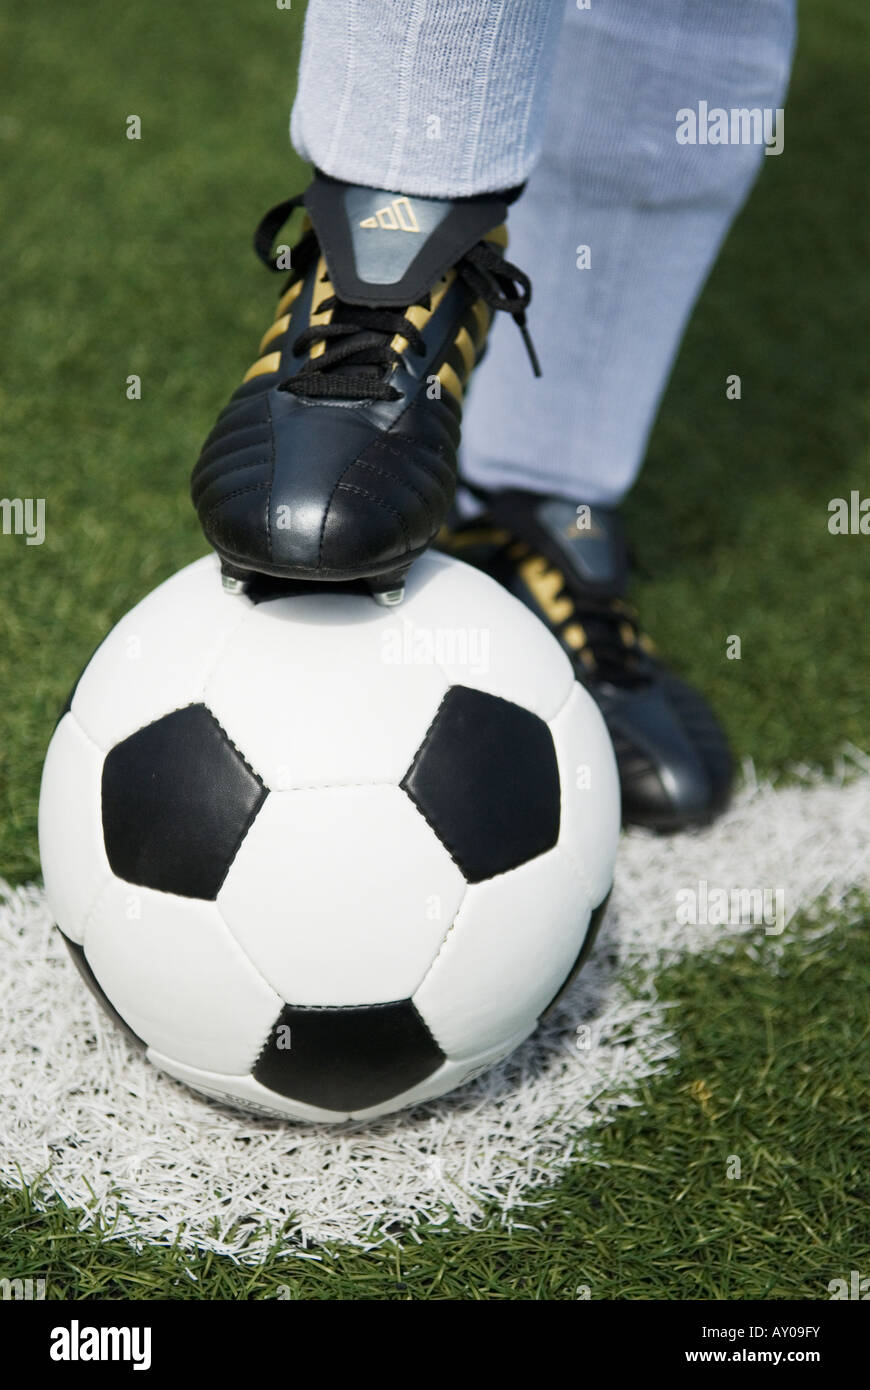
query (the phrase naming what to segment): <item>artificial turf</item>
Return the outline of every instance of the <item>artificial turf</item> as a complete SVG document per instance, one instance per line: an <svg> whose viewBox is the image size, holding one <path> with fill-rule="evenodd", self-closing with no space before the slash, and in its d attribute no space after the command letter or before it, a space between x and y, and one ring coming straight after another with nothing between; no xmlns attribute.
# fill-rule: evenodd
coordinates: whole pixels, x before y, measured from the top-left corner
<svg viewBox="0 0 870 1390"><path fill-rule="evenodd" d="M47 1298L572 1300L827 1299L829 1282L870 1266L870 1163L862 1094L870 1061L870 1031L866 1003L870 985L870 913L858 902L820 939L818 921L803 922L783 954L743 942L731 957L688 960L659 977L658 992L677 1012L681 1054L676 1068L640 1088L637 1107L600 1131L592 1162L577 1163L556 1187L536 1191L509 1230L494 1217L473 1232L451 1223L416 1240L400 1230L374 1251L334 1246L311 1249L307 1260L281 1249L253 1269L217 1257L146 1245L138 1254L110 1232L77 1231L80 1215L58 1208L37 1212L28 1193L6 1191L0 1200L0 1239L4 1268L19 1278L45 1278Z"/></svg>
<svg viewBox="0 0 870 1390"><path fill-rule="evenodd" d="M190 467L214 416L250 361L272 304L273 283L250 253L250 231L263 209L304 185L305 171L286 140L303 9L201 1L151 7L94 0L87 7L7 5L0 21L0 149L4 190L3 369L0 381L0 496L46 498L46 543L0 535L0 872L14 883L37 876L36 809L41 761L59 705L92 649L122 613L162 579L206 550L187 492ZM828 501L869 487L870 361L861 334L870 310L870 225L866 151L870 144L870 14L863 0L805 0L782 157L766 159L762 178L728 240L688 332L628 514L640 570L632 594L659 644L719 708L738 756L779 775L794 761L828 763L847 739L866 749L870 727L870 650L865 640L870 538L829 534ZM860 1267L858 1204L866 1192L867 1153L852 1103L866 1076L867 939L857 926L832 945L791 952L787 975L767 974L738 957L722 966L689 962L667 978L667 996L680 998L681 1069L647 1088L643 1107L601 1133L606 1170L580 1166L556 1189L555 1216L530 1215L531 1231L441 1232L416 1245L364 1255L347 1251L292 1274L303 1297L569 1297L583 1283L598 1297L825 1297L825 1280ZM286 1262L251 1274L213 1256L199 1260L77 1234L67 1213L34 1214L21 1194L6 1195L2 1248L17 1277L45 1273L57 1295L265 1296L287 1277ZM722 1148L747 1154L753 1185L719 1182ZM726 378L740 374L742 399L726 399ZM127 116L141 117L142 140L127 140ZM727 660L726 639L741 636L741 660ZM141 377L141 400L126 397L130 375Z"/></svg>

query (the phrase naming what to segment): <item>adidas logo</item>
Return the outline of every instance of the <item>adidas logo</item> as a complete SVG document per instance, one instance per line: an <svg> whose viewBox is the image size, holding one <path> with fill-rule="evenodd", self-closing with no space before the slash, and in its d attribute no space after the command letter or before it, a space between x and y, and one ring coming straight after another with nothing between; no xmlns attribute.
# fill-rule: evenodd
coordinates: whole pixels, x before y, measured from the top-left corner
<svg viewBox="0 0 870 1390"><path fill-rule="evenodd" d="M390 204L376 211L374 215L363 219L358 225L363 228L394 230L419 233L421 229L418 224L412 205L407 197L400 197L392 200Z"/></svg>

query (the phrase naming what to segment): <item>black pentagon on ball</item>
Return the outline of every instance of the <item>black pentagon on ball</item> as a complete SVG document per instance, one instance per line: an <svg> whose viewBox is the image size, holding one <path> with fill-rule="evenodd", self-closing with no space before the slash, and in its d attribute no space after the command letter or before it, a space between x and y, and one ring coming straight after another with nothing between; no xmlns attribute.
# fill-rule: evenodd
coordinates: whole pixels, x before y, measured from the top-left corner
<svg viewBox="0 0 870 1390"><path fill-rule="evenodd" d="M105 758L102 776L102 816L105 847L111 868L120 878L137 885L192 898L215 899L243 839L267 794L260 778L248 766L206 706L195 703L156 720L115 746Z"/></svg>
<svg viewBox="0 0 870 1390"><path fill-rule="evenodd" d="M323 1007L285 1005L270 1034L253 1069L254 1079L284 1097L336 1112L360 1111L393 1099L432 1075L446 1059L410 999L368 1005Z"/></svg>
<svg viewBox="0 0 870 1390"><path fill-rule="evenodd" d="M402 784L471 884L517 867L556 845L560 826L560 780L552 735L545 720L514 703L464 686L454 686L447 692Z"/></svg>

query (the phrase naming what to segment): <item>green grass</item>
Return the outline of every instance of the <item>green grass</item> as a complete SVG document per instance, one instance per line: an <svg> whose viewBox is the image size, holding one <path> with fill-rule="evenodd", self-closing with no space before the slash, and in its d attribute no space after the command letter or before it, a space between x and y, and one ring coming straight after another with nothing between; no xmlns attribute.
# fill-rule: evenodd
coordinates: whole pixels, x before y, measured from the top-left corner
<svg viewBox="0 0 870 1390"><path fill-rule="evenodd" d="M108 1298L275 1298L283 1285L286 1297L305 1299L576 1299L583 1285L592 1299L826 1299L828 1282L870 1263L870 1157L862 1095L870 1062L868 909L857 907L828 939L789 945L781 961L756 959L746 943L724 961L691 959L659 978L660 996L674 1003L681 1044L679 1068L642 1089L642 1105L602 1131L596 1158L601 1165L577 1164L560 1186L534 1194L547 1204L518 1218L532 1228L508 1232L494 1220L472 1233L452 1226L427 1235L421 1246L402 1236L373 1252L321 1248L321 1264L276 1256L249 1270L223 1259L149 1246L134 1257L125 1241L76 1232L77 1217L59 1207L37 1214L27 1193L7 1192L0 1201L0 1248L7 1277L45 1277L47 1297ZM741 1178L729 1177L727 1164L735 1154L741 1161Z"/></svg>
<svg viewBox="0 0 870 1390"><path fill-rule="evenodd" d="M27 6L18 0L0 18L0 157L3 167L4 274L0 292L4 368L0 388L0 495L47 499L47 540L40 548L0 535L0 871L14 882L38 876L36 812L41 761L59 705L91 650L133 601L206 548L187 495L189 469L213 417L249 360L272 301L272 284L250 254L250 231L264 208L301 186L304 172L285 135L303 10L236 4ZM764 176L732 233L693 319L652 442L648 467L627 506L641 569L634 593L647 625L681 670L715 700L739 755L774 773L796 760L827 763L846 738L867 747L870 722L870 647L866 640L869 540L828 535L828 499L860 489L869 494L870 360L862 334L870 309L870 226L866 152L870 144L870 16L864 0L804 0L802 36L787 114L785 155L766 161ZM34 1214L25 1194L5 1194L4 1275L46 1274L55 1294L170 1297L264 1296L285 1280L304 1298L571 1298L582 1283L597 1297L824 1297L828 1279L866 1265L867 1144L854 1101L867 1076L868 937L855 928L824 945L790 952L785 974L770 974L741 955L721 965L690 963L669 975L663 989L680 1003L681 1068L648 1087L643 1105L601 1134L603 1170L579 1165L554 1193L550 1216L530 1216L531 1231L440 1232L400 1250L325 1255L322 1267L273 1262L251 1274L217 1258L196 1259L79 1234L69 1213ZM743 1154L750 1179L722 1179L725 1154ZM743 400L726 401L725 378L740 373ZM142 118L142 141L124 138L128 114ZM142 376L142 401L125 399L129 374ZM742 660L725 660L728 635L742 637Z"/></svg>
<svg viewBox="0 0 870 1390"><path fill-rule="evenodd" d="M870 316L870 187L865 171L870 127L870 12L859 1L803 2L801 39L786 116L785 152L771 159L723 251L692 322L652 441L648 463L628 508L639 557L650 578L637 587L643 613L658 641L710 695L723 717L736 750L767 772L795 760L827 763L844 738L866 746L870 727L870 649L864 641L870 564L869 538L828 534L828 501L856 489L870 497L870 359L861 336ZM742 400L727 401L724 382L734 372L742 377ZM725 660L725 637L741 635L742 660Z"/></svg>
<svg viewBox="0 0 870 1390"><path fill-rule="evenodd" d="M41 548L2 536L0 867L14 882L38 874L35 821L40 766L57 708L94 646L133 601L206 548L187 494L190 467L218 409L249 360L272 302L273 285L250 251L251 230L263 209L304 182L285 132L302 15L296 10L193 2L159 8L94 1L84 12L68 5L43 15L20 4L0 22L5 255L2 312L5 368L0 393L1 495L46 497L48 538ZM684 673L710 694L724 718L738 754L773 772L796 760L827 762L846 738L861 744L870 728L870 649L864 640L868 538L829 536L827 502L864 485L870 472L870 360L858 328L870 318L870 224L866 153L870 143L870 17L862 0L807 0L781 158L771 158L717 265L689 330L651 445L650 460L627 508L642 573L634 592L648 627ZM743 380L742 400L726 401L725 379L736 371ZM127 115L141 116L142 141L125 139ZM742 660L726 660L726 636L741 636ZM142 400L126 400L126 378L141 375Z"/></svg>

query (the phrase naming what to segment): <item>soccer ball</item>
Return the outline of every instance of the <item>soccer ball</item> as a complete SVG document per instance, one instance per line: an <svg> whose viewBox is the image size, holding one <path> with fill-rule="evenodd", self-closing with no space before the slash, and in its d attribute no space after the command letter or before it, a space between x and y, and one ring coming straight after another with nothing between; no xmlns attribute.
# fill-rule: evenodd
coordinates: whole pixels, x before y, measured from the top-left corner
<svg viewBox="0 0 870 1390"><path fill-rule="evenodd" d="M193 563L156 589L119 622L87 665L50 741L43 776L38 825L48 901L77 965L110 1014L143 1044L154 1064L206 1095L265 1114L319 1121L366 1119L442 1095L506 1055L531 1033L584 954L611 884L620 817L617 771L604 721L555 640L535 617L490 578L461 562L431 551L413 566L401 608L382 608L360 593L262 582L242 597L223 593L214 556Z"/></svg>

